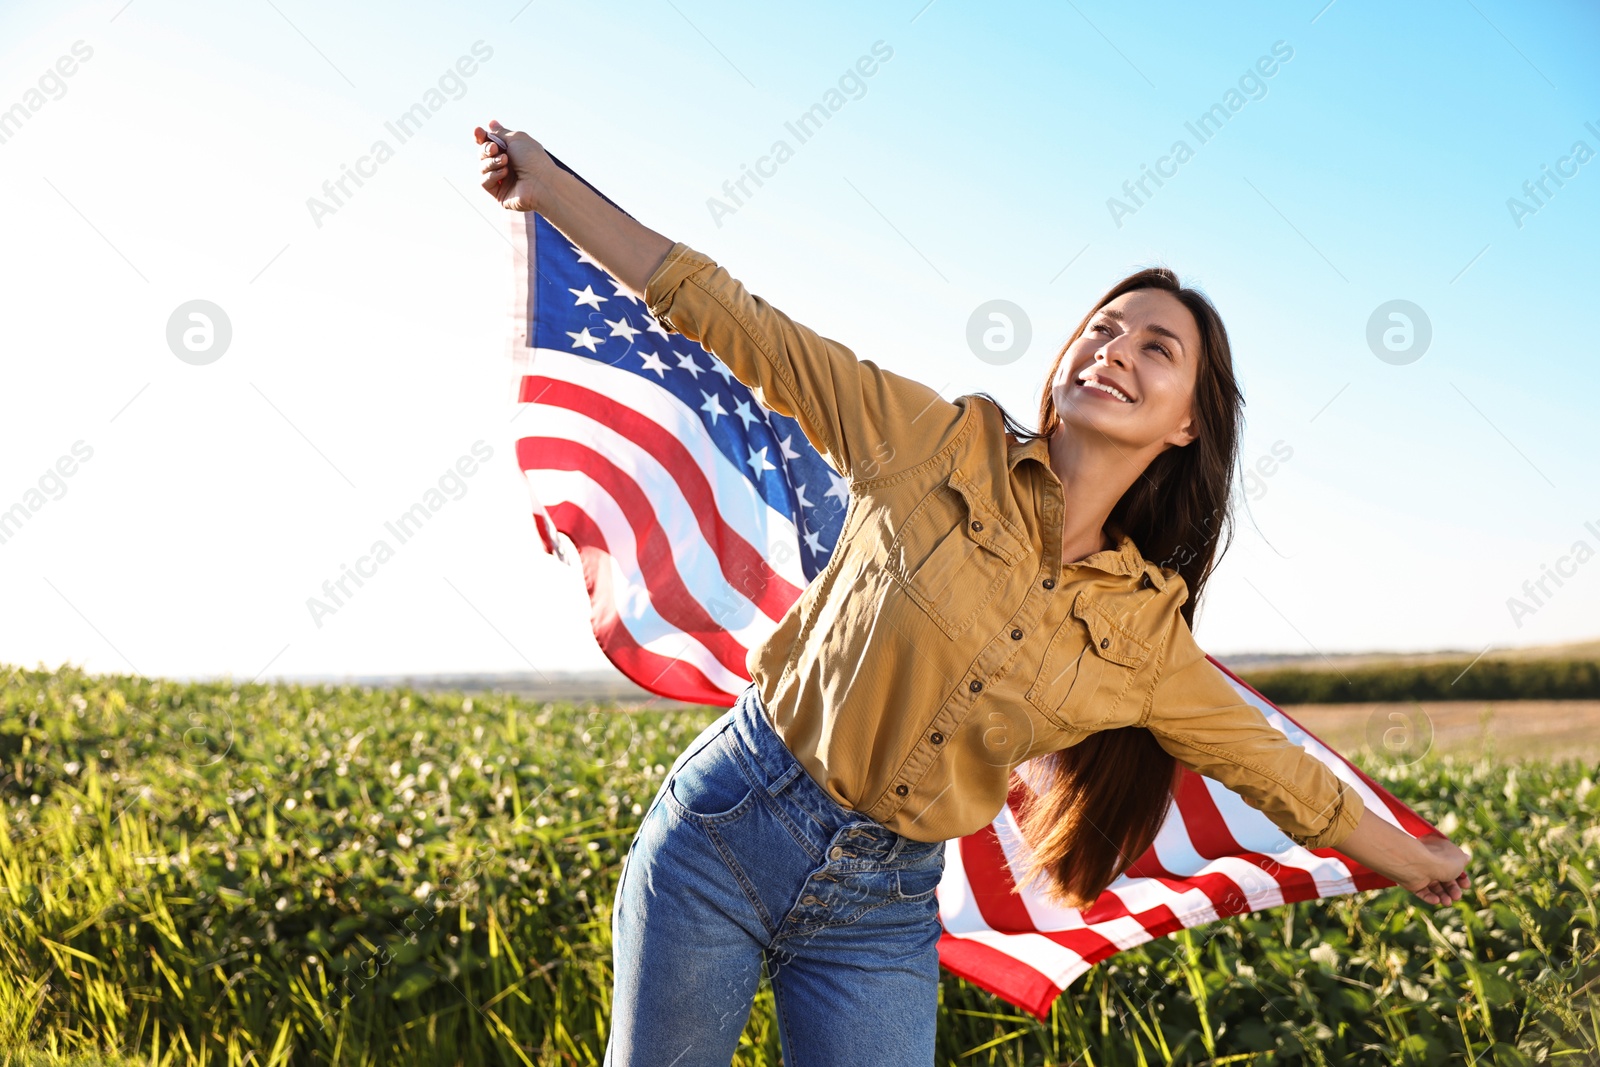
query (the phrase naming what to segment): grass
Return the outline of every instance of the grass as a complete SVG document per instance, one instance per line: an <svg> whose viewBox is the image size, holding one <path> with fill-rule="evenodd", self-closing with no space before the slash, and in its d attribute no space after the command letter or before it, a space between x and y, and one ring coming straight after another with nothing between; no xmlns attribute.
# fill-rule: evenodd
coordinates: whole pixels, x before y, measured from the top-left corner
<svg viewBox="0 0 1600 1067"><path fill-rule="evenodd" d="M0 668L0 1065L599 1064L603 1052L610 988L609 907L619 861L673 758L720 709L623 713L592 706L344 687L199 683ZM1099 965L1065 994L1043 1024L950 975L941 984L940 1064L1591 1064L1600 1045L1595 879L1600 863L1596 767L1577 761L1498 761L1491 751L1469 760L1435 754L1405 766L1361 756L1368 772L1474 852L1472 891L1452 908L1417 906L1399 889L1295 905L1179 933ZM762 988L735 1063L779 1063L770 988Z"/></svg>

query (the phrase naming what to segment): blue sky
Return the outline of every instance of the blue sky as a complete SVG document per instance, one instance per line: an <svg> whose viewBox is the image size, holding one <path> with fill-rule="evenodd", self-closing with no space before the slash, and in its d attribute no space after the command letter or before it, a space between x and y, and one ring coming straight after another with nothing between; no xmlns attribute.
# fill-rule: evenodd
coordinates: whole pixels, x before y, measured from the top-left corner
<svg viewBox="0 0 1600 1067"><path fill-rule="evenodd" d="M492 117L527 130L651 227L701 249L798 320L950 395L986 389L1026 416L1052 352L1102 289L1132 268L1161 262L1206 291L1223 311L1247 399L1243 460L1288 453L1244 498L1237 536L1208 592L1195 632L1209 652L1505 647L1594 637L1600 629L1600 545L1600 482L1592 449L1597 388L1594 239L1600 215L1600 18L1593 5L1503 3L1165 5L817 4L798 9L685 0L623 4L312 5L290 0L217 6L117 0L93 5L7 4L0 13L0 109L24 106L0 143L0 193L7 202L0 445L0 510L23 501L45 476L52 494L0 547L0 660L160 674L274 674L601 667L579 575L537 555L515 459L504 341L512 263L500 210L478 190L470 128ZM335 616L314 624L304 602L477 442L494 454L424 532ZM707 204L877 45L892 54L753 196L720 219ZM306 206L445 75L445 104L329 216ZM999 368L974 357L964 341L969 314L991 298L1022 306L1035 336L1023 358ZM205 367L180 362L165 342L169 316L196 298L224 308L234 332L227 352ZM1389 363L1368 346L1368 319L1397 299L1422 309L1433 337L1420 358ZM1118 220L1107 202L1158 163L1172 175ZM1187 128L1245 78L1236 109L1204 144ZM1567 575L1518 618L1507 601L1557 565ZM46 475L80 443L93 454L56 483ZM478 45L471 75L448 75ZM1162 164L1180 138L1193 157Z"/></svg>

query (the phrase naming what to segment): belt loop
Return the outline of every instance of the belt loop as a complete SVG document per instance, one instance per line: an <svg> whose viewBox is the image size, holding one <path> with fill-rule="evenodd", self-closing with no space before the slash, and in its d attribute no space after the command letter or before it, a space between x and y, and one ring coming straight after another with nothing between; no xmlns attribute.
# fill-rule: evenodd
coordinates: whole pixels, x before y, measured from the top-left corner
<svg viewBox="0 0 1600 1067"><path fill-rule="evenodd" d="M889 851L884 858L884 863L889 863L893 862L900 852L902 848L909 840L903 836L898 834L893 834L893 842Z"/></svg>
<svg viewBox="0 0 1600 1067"><path fill-rule="evenodd" d="M784 790L803 771L803 767L796 761L781 775L766 786L766 790L770 796L776 796Z"/></svg>

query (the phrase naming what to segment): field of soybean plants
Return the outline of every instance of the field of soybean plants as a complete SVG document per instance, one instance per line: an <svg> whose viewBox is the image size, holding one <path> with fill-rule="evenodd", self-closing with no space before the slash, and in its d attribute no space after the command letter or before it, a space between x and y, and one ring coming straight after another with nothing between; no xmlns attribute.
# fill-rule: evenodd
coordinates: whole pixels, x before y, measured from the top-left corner
<svg viewBox="0 0 1600 1067"><path fill-rule="evenodd" d="M610 1007L609 907L622 855L674 757L721 709L633 712L494 696L275 684L201 684L0 666L0 1064L598 1065ZM1405 765L1351 752L1380 781L1473 853L1471 889L1459 904L1435 910L1396 888L1226 920L1121 954L1079 979L1043 1024L950 975L941 986L940 1064L1595 1064L1600 1043L1596 879L1600 866L1600 768L1576 760L1520 762L1432 755ZM761 991L735 1063L773 1066L780 1061L769 989Z"/></svg>

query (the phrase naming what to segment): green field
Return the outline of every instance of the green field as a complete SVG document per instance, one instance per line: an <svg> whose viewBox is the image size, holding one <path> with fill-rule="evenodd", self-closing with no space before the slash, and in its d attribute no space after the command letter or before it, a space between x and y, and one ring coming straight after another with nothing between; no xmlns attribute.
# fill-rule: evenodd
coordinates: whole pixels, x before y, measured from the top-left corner
<svg viewBox="0 0 1600 1067"><path fill-rule="evenodd" d="M1412 701L1600 700L1600 658L1485 658L1480 661L1465 659L1418 663L1383 663L1345 668L1321 669L1296 666L1246 672L1240 677L1277 705Z"/></svg>
<svg viewBox="0 0 1600 1067"><path fill-rule="evenodd" d="M0 1064L598 1064L603 1050L609 991L609 908L618 862L673 757L720 709L628 713L504 697L329 687L205 684L0 668L0 1046ZM1596 882L1600 853L1600 770L1580 762L1515 762L1432 754L1408 766L1350 753L1395 793L1473 852L1471 892L1456 906L1432 910L1395 889L1233 918L1121 954L1079 979L1044 1025L951 976L942 985L940 1064L1354 1063L1593 1064L1600 1041ZM761 991L736 1063L778 1063L769 989Z"/></svg>

